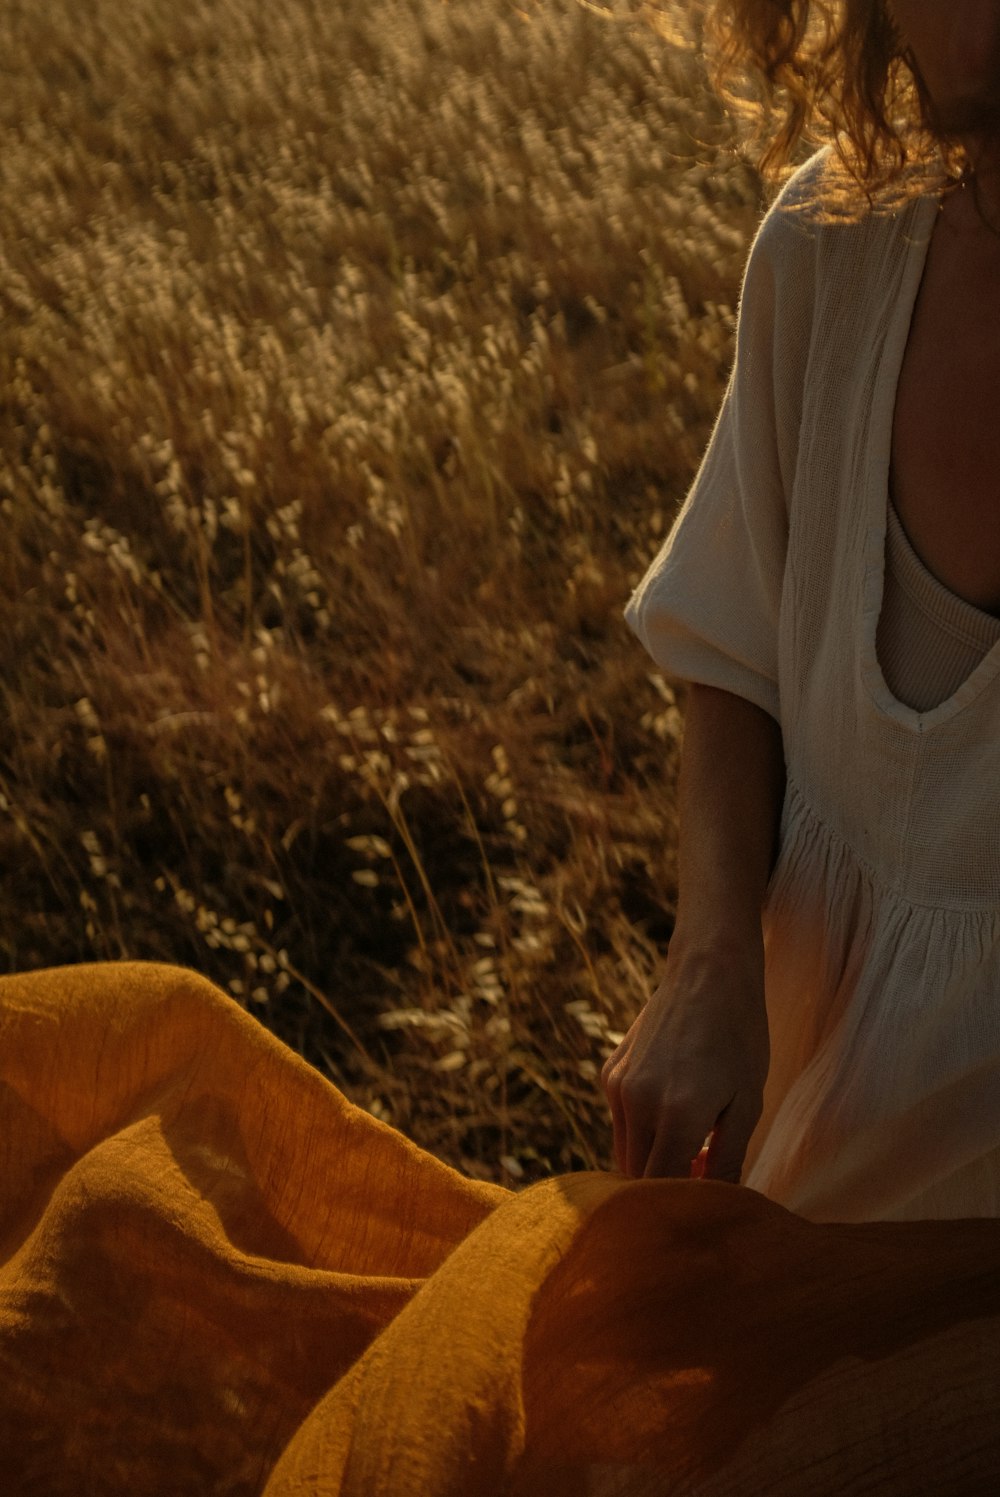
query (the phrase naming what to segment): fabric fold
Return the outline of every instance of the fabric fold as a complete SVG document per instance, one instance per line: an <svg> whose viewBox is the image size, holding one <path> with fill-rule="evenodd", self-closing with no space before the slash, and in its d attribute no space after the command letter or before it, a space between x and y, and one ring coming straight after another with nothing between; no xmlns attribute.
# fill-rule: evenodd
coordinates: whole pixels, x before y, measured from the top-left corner
<svg viewBox="0 0 1000 1497"><path fill-rule="evenodd" d="M211 983L186 968L109 962L0 978L0 1443L4 1497L163 1497L167 1493L260 1497L743 1497L753 1494L969 1494L987 1491L1000 1462L1000 1221L829 1224L807 1221L748 1188L704 1181L629 1180L611 1171L558 1176L516 1192L468 1179L354 1105Z"/></svg>

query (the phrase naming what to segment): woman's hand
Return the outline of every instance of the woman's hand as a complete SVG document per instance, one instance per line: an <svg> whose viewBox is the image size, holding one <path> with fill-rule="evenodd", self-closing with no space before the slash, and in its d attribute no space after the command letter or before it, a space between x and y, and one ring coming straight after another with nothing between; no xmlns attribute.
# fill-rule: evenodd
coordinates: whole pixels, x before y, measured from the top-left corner
<svg viewBox="0 0 1000 1497"><path fill-rule="evenodd" d="M763 943L757 932L734 944L687 947L675 932L662 982L602 1068L600 1079L613 1115L615 1156L619 1170L630 1178L687 1177L709 1134L713 1134L703 1172L704 1177L738 1182L749 1140L760 1116L770 1056L764 993Z"/></svg>

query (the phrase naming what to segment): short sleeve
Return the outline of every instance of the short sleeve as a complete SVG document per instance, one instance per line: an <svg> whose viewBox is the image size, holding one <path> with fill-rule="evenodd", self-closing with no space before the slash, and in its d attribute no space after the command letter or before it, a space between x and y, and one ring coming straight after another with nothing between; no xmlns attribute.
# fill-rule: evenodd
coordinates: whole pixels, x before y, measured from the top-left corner
<svg viewBox="0 0 1000 1497"><path fill-rule="evenodd" d="M764 218L749 254L739 302L735 359L723 402L699 470L664 544L627 605L625 619L661 669L674 678L714 685L750 700L781 722L778 676L779 619L789 531L789 502L797 459L803 383L811 334L816 230L784 210L817 164L819 153L792 178Z"/></svg>

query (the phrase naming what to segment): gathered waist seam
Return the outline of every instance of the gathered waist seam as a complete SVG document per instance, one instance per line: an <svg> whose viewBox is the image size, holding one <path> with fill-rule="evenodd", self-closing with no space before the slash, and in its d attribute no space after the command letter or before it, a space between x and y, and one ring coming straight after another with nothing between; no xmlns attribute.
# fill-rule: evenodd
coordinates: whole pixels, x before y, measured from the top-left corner
<svg viewBox="0 0 1000 1497"><path fill-rule="evenodd" d="M878 890L913 908L935 912L982 917L987 915L993 922L1000 922L1000 902L986 899L981 903L951 903L919 899L881 873L845 836L832 826L815 810L791 774L787 774L782 844L775 870L784 860L784 855L795 839L797 829L804 823L811 823L827 842L838 847L856 866Z"/></svg>

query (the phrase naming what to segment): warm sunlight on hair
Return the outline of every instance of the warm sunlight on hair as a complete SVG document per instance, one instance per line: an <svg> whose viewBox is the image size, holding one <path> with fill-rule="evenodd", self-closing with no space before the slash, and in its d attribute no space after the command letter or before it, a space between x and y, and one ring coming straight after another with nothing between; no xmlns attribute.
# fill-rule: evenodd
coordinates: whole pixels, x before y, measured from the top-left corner
<svg viewBox="0 0 1000 1497"><path fill-rule="evenodd" d="M827 142L836 147L823 187L824 206L833 213L860 211L877 203L894 207L961 171L965 153L953 133L955 122L937 118L886 0L690 0L690 5L702 15L711 70L716 87L742 125L764 175L779 184L810 151Z"/></svg>

